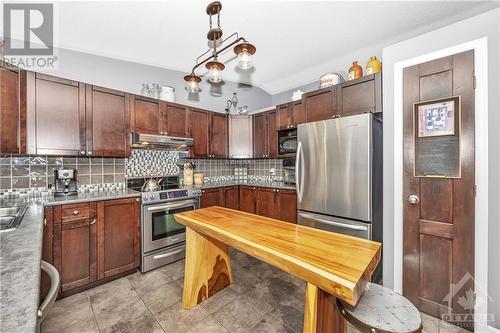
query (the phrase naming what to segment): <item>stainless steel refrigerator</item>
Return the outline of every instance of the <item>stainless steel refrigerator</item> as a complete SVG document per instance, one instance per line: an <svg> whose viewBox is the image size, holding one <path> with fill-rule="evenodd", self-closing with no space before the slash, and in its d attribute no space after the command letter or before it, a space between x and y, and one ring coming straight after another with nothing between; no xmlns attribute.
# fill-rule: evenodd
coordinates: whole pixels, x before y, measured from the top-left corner
<svg viewBox="0 0 500 333"><path fill-rule="evenodd" d="M311 227L378 241L382 242L382 120L369 113L297 125L296 177L298 220L299 224ZM378 272L375 281L381 277L381 272Z"/></svg>

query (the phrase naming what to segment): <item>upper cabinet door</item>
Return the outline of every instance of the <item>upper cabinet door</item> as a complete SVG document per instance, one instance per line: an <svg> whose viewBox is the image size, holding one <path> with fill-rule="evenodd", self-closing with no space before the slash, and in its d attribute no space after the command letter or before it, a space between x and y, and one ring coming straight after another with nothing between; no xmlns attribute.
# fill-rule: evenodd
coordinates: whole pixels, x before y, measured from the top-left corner
<svg viewBox="0 0 500 333"><path fill-rule="evenodd" d="M22 70L11 70L7 68L0 67L0 153L5 154L10 153L15 154L24 153L26 149L25 143L26 127L25 90L26 84L26 72Z"/></svg>
<svg viewBox="0 0 500 333"><path fill-rule="evenodd" d="M192 108L190 112L191 124L191 136L193 139L193 146L192 151L193 157L208 157L209 155L209 116L209 112L204 110Z"/></svg>
<svg viewBox="0 0 500 333"><path fill-rule="evenodd" d="M290 105L288 102L287 104L279 105L277 108L277 123L278 129L287 129L293 127L293 123Z"/></svg>
<svg viewBox="0 0 500 333"><path fill-rule="evenodd" d="M136 133L153 134L161 134L160 107L160 101L158 100L140 96L133 96L132 101L133 129Z"/></svg>
<svg viewBox="0 0 500 333"><path fill-rule="evenodd" d="M339 103L342 115L347 116L370 112L373 113L381 112L382 108L381 107L382 102L381 93L381 74L376 74L367 76L360 79L343 83L339 99Z"/></svg>
<svg viewBox="0 0 500 333"><path fill-rule="evenodd" d="M225 114L215 113L211 113L211 119L210 142L210 153L211 157L218 157L223 158L227 157L228 149L228 119Z"/></svg>
<svg viewBox="0 0 500 333"><path fill-rule="evenodd" d="M125 157L130 155L129 95L119 91L87 85L86 111L87 147L87 155Z"/></svg>
<svg viewBox="0 0 500 333"><path fill-rule="evenodd" d="M310 92L303 95L302 99L302 103L305 110L307 122L312 122L316 121L329 119L334 117L338 115L336 102L337 102L336 94L338 89L335 86L326 88Z"/></svg>
<svg viewBox="0 0 500 333"><path fill-rule="evenodd" d="M267 121L268 131L267 129L268 137L268 152L266 157L277 157L278 153L278 143L277 126L276 111L272 111L267 113Z"/></svg>
<svg viewBox="0 0 500 333"><path fill-rule="evenodd" d="M166 103L162 102L162 112L164 115L163 119L164 119L163 123L162 134L177 137L185 137L188 135L187 130L187 107L178 104Z"/></svg>
<svg viewBox="0 0 500 333"><path fill-rule="evenodd" d="M293 122L293 127L295 127L299 124L304 123L306 122L305 111L304 113L302 101L297 101L292 104L291 112L292 110Z"/></svg>
<svg viewBox="0 0 500 333"><path fill-rule="evenodd" d="M86 154L85 139L85 84L78 82L29 72L27 82L28 131L32 131L28 145L28 153L37 154L80 155Z"/></svg>
<svg viewBox="0 0 500 333"><path fill-rule="evenodd" d="M266 121L267 117L265 113L261 113L253 115L253 158L261 158L266 157L267 153L267 126Z"/></svg>

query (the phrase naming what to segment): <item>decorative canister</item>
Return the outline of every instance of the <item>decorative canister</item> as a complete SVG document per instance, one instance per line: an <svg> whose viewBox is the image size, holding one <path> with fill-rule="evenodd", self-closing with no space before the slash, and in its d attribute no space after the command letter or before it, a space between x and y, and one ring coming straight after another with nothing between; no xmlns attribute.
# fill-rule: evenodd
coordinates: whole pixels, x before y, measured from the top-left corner
<svg viewBox="0 0 500 333"><path fill-rule="evenodd" d="M363 77L362 68L360 65L359 66L357 61L354 61L352 66L349 68L348 75L348 80L352 80L355 79Z"/></svg>
<svg viewBox="0 0 500 333"><path fill-rule="evenodd" d="M183 174L183 184L188 186L193 185L193 170L187 169L189 170L184 169Z"/></svg>
<svg viewBox="0 0 500 333"><path fill-rule="evenodd" d="M301 99L303 94L305 93L299 89L300 90L294 91L292 95L292 99L293 101L297 101Z"/></svg>
<svg viewBox="0 0 500 333"><path fill-rule="evenodd" d="M366 66L366 74L368 75L377 73L381 71L381 62L375 57L377 56L373 56L369 58L371 59L370 60Z"/></svg>
<svg viewBox="0 0 500 333"><path fill-rule="evenodd" d="M175 88L174 88L170 86L162 86L161 88L160 95L160 99L163 100L173 102L175 102Z"/></svg>
<svg viewBox="0 0 500 333"><path fill-rule="evenodd" d="M194 175L194 184L197 186L199 186L203 185L204 181L204 174L202 173L197 173L195 174Z"/></svg>
<svg viewBox="0 0 500 333"><path fill-rule="evenodd" d="M329 73L322 75L320 78L320 87L318 88L322 88L338 84L345 81L344 77L339 73Z"/></svg>

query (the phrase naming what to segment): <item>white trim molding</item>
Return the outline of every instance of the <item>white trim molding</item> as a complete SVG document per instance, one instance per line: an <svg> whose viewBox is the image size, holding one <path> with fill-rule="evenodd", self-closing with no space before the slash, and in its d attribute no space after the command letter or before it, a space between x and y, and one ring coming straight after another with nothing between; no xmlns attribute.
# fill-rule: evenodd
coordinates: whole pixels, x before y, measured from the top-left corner
<svg viewBox="0 0 500 333"><path fill-rule="evenodd" d="M394 63L394 124L393 128L394 142L394 273L394 291L401 293L403 284L403 69L418 64L474 49L474 63L476 80L475 99L475 183L477 187L475 202L475 275L476 290L487 290L488 282L488 59L487 38L485 37ZM486 319L487 309L487 295L477 294L475 310L476 318L475 328L477 332L498 331L487 324Z"/></svg>

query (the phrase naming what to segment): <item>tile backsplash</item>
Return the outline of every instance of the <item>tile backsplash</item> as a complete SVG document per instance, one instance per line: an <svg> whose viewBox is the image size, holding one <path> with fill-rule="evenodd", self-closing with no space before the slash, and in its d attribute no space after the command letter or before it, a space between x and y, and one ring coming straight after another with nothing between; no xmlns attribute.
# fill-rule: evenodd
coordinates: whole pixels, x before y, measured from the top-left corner
<svg viewBox="0 0 500 333"><path fill-rule="evenodd" d="M127 158L69 157L44 156L40 155L18 156L5 155L0 157L0 190L36 188L45 188L54 183L54 170L60 168L69 168L77 170L78 185L97 185L119 183L124 183L127 177L142 177L175 175L179 173L178 163L194 162L196 164L195 173L203 173L205 178L216 178L235 175L235 169L246 169L248 176L256 176L279 180L283 177L282 159L242 160L216 159L188 159L184 152L151 150L132 150L131 156Z"/></svg>

